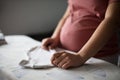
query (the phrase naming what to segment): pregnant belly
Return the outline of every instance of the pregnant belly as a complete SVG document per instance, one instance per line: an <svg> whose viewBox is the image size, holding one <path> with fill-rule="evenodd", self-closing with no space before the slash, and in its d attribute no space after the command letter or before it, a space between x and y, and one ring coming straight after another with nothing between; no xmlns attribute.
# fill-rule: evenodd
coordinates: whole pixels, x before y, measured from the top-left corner
<svg viewBox="0 0 120 80"><path fill-rule="evenodd" d="M71 17L69 17L66 21L62 29L60 34L60 38L61 46L66 49L74 51L79 51L88 40L91 36L95 30L96 29L96 25L87 25L87 22L85 26L84 24L83 26L82 21L78 20L74 21L73 22Z"/></svg>
<svg viewBox="0 0 120 80"><path fill-rule="evenodd" d="M79 51L84 45L88 40L94 31L94 29L90 29L80 30L75 30L70 27L70 28L63 27L62 32L61 30L60 40L62 47L69 50L75 51Z"/></svg>
<svg viewBox="0 0 120 80"><path fill-rule="evenodd" d="M83 24L79 24L82 22L76 21L72 22L71 19L71 17L69 17L63 27L60 34L60 42L62 47L69 50L74 51L76 52L80 50L89 39L95 30L97 25L91 25L93 26L89 25L85 26L85 24L83 27ZM107 55L116 53L118 50L118 45L117 41L118 43L117 39L118 41L116 34L107 42L107 43L98 53L97 55L99 55L99 53L103 56L102 54L106 54Z"/></svg>

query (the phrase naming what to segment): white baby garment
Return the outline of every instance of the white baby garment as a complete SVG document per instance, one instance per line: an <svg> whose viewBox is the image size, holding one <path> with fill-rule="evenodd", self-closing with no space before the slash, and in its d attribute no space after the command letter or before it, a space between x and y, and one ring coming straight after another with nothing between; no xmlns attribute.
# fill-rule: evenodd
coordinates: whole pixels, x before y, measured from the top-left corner
<svg viewBox="0 0 120 80"><path fill-rule="evenodd" d="M28 60L22 60L20 63L21 66L27 68L36 68L34 69L39 68L39 69L42 68L40 69L45 68L49 68L54 67L51 63L51 58L54 53L59 52L64 52L62 51L70 53L75 53L67 50L66 50L58 48L54 49L48 51L39 47L37 47L32 49L28 52L27 56L28 54Z"/></svg>
<svg viewBox="0 0 120 80"><path fill-rule="evenodd" d="M56 51L54 50L50 50L48 51L43 49L39 47L38 47L32 51L29 51L28 54L27 53L29 59L27 60L22 60L20 63L20 65L26 68L49 68L54 66L52 65L50 60L52 56Z"/></svg>

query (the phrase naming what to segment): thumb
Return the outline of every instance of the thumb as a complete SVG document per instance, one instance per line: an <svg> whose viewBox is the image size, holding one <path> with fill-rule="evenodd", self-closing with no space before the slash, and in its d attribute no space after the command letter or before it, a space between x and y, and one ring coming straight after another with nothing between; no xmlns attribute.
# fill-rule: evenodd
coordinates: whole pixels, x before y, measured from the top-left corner
<svg viewBox="0 0 120 80"><path fill-rule="evenodd" d="M56 47L56 43L55 45L54 43L50 45L49 48L50 49L54 49Z"/></svg>

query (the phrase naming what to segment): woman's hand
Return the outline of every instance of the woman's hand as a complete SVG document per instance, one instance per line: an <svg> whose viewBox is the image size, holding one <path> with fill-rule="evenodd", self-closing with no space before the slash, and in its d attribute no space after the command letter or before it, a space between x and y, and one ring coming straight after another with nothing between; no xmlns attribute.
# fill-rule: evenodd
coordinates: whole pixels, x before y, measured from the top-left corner
<svg viewBox="0 0 120 80"><path fill-rule="evenodd" d="M53 54L53 58L52 56L51 61L52 64L61 68L66 69L70 67L77 67L82 65L86 62L85 61L80 55L76 54L72 54L65 52L60 52L62 53L57 53Z"/></svg>
<svg viewBox="0 0 120 80"><path fill-rule="evenodd" d="M42 44L41 47L42 48L47 50L52 49L58 46L59 42L57 39L53 38L46 38L42 40Z"/></svg>

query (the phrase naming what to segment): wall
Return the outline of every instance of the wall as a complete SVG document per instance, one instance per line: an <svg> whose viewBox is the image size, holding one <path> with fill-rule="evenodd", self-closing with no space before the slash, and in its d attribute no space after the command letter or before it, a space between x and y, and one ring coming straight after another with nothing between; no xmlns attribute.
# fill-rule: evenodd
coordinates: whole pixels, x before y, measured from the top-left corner
<svg viewBox="0 0 120 80"><path fill-rule="evenodd" d="M66 9L67 4L67 0L0 0L0 29L2 29L3 33L7 35L10 34L32 34L45 33L53 30L56 26L58 22L64 13L64 12Z"/></svg>

